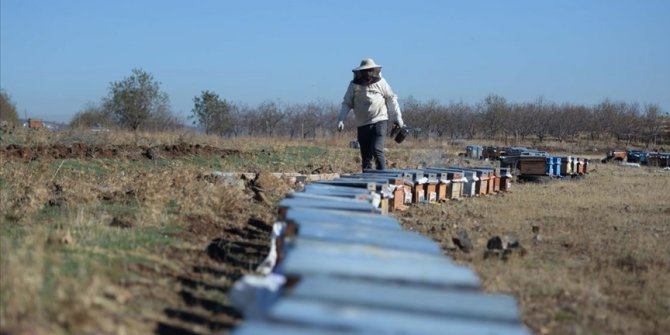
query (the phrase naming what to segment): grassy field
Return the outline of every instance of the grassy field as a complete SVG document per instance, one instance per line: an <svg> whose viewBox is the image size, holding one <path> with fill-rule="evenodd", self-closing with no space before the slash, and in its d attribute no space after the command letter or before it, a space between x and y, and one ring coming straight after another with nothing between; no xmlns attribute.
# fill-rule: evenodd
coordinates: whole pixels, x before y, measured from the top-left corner
<svg viewBox="0 0 670 335"><path fill-rule="evenodd" d="M252 269L266 254L277 201L295 185L273 177L265 172L342 173L358 171L358 151L347 148L351 133L328 139L293 141L270 139L226 139L181 133L155 135L119 132L100 134L72 131L59 133L23 132L3 136L0 176L0 331L9 334L207 334L229 329L242 320L224 295L235 280ZM563 334L568 333L599 334L659 333L670 328L670 286L670 243L670 173L646 169L627 169L614 165L595 165L593 172L585 179L537 184L515 184L512 193L435 205L415 206L398 216L406 227L423 232L441 243L446 253L458 261L472 266L483 280L488 291L513 293L520 301L526 323L537 333ZM457 158L464 144L409 141L400 145L388 143L388 166L402 168L439 164L488 164ZM517 236L526 252L515 252L506 260L483 257L488 237L508 234ZM216 175L214 171L259 172L258 179L231 181ZM452 239L461 231L468 232L475 249L466 253L454 247ZM6 147L41 148L27 156L8 155ZM69 146L75 143L86 143L80 154L66 153L54 144ZM579 147L580 153L591 152L593 145Z"/></svg>

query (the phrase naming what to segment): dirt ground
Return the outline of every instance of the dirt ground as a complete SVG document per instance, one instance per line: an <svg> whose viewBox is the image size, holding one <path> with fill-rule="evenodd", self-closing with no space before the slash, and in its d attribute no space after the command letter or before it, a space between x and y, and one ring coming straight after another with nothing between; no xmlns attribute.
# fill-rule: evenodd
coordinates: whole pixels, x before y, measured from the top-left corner
<svg viewBox="0 0 670 335"><path fill-rule="evenodd" d="M20 161L27 162L35 160L72 159L160 159L172 159L187 156L209 156L216 155L224 157L227 155L239 153L239 150L223 149L208 145L180 143L169 145L144 146L128 145L104 145L90 144L78 142L69 145L61 144L43 144L35 146L13 144L0 148L0 161Z"/></svg>
<svg viewBox="0 0 670 335"><path fill-rule="evenodd" d="M470 265L482 279L486 291L512 294L518 299L525 323L537 334L665 334L670 328L670 190L670 173L659 169L629 168L616 165L592 164L592 172L584 178L533 183L516 183L510 193L450 202L432 206L417 206L399 215L405 228L418 231L431 237L443 246L445 253L460 263ZM520 246L507 249L508 253L499 253L494 246L497 241L517 242ZM473 246L469 248L461 240L469 240Z"/></svg>
<svg viewBox="0 0 670 335"><path fill-rule="evenodd" d="M204 145L135 146L73 145L9 146L0 149L3 217L0 222L2 237L1 315L0 334L222 334L243 320L231 306L225 294L239 277L252 271L267 253L271 226L275 217L275 203L294 185L270 176L274 162L255 179L232 184L211 174L211 166L191 166L179 159L192 156L212 157L223 164L232 156L245 156L250 161L279 154L274 151L237 151ZM670 173L647 169L627 169L619 166L594 164L591 174L584 179L515 184L510 193L430 205L417 205L397 215L404 227L430 236L456 261L474 267L487 291L509 293L518 298L525 323L537 334L661 334L670 327L670 243ZM318 155L284 168L310 172L334 157L345 157L327 170L357 170L356 154L338 155L328 151L325 158ZM412 167L408 162L429 157L435 153L390 151L389 158L399 168ZM488 241L498 235L504 242L518 241L519 246L504 254L487 252ZM125 162L136 160L166 161L164 165L135 165ZM439 159L456 159L446 154ZM247 167L258 168L258 162Z"/></svg>

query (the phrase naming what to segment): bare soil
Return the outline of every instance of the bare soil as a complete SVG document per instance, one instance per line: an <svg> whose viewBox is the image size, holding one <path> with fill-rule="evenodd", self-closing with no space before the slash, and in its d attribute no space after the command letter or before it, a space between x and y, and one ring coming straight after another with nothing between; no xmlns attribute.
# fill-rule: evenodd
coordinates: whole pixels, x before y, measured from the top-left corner
<svg viewBox="0 0 670 335"><path fill-rule="evenodd" d="M670 173L657 169L633 169L611 164L592 164L593 172L583 178L514 184L512 192L428 206L416 206L399 215L405 228L420 232L440 243L445 253L458 262L472 267L482 280L486 291L512 294L518 299L525 323L537 334L665 334L670 328L670 188ZM504 241L517 241L519 245L501 253L490 249L496 237ZM465 234L472 243L472 250L460 249L458 239Z"/></svg>
<svg viewBox="0 0 670 335"><path fill-rule="evenodd" d="M170 145L146 146L124 145L101 145L81 143L74 143L70 145L58 144L47 145L43 144L34 146L11 144L0 148L0 160L22 161L68 159L130 159L134 160L147 159L156 159L160 158L171 159L187 156L217 156L224 157L231 154L239 153L239 151L230 149L224 149L208 145L182 143Z"/></svg>

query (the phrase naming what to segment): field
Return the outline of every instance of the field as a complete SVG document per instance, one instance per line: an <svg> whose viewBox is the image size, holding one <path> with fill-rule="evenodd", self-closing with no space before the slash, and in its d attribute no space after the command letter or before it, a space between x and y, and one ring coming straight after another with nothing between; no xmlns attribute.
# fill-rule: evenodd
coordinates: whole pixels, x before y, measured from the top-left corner
<svg viewBox="0 0 670 335"><path fill-rule="evenodd" d="M0 181L0 265L0 332L10 334L206 334L224 332L243 320L230 305L225 294L236 279L253 270L266 254L277 201L289 190L300 187L290 180L274 177L268 172L343 173L358 171L358 151L347 148L348 136L310 141L284 141L272 139L227 139L186 134L89 133L72 131L59 134L19 132L2 138ZM670 328L670 173L656 169L634 169L594 163L587 178L539 183L516 183L510 193L433 205L414 206L397 215L406 228L422 232L439 242L448 256L472 267L483 280L485 291L511 293L519 300L525 323L537 334L660 334ZM469 161L456 157L465 144L409 141L400 145L388 143L388 165L394 169L436 164L466 165L490 163ZM487 240L495 235L517 239L522 247L503 257L485 257ZM467 253L453 243L455 238L466 234L474 244ZM257 172L256 178L235 178L215 172ZM598 156L590 145L569 149ZM546 149L566 152L560 143Z"/></svg>

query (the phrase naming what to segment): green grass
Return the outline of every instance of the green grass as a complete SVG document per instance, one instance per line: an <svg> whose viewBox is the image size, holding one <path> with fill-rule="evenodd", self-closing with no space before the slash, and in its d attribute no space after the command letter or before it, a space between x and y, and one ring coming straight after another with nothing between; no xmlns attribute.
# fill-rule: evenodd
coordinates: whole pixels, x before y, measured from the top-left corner
<svg viewBox="0 0 670 335"><path fill-rule="evenodd" d="M574 311L562 309L558 311L557 311L554 317L556 321L574 321L578 319L578 315Z"/></svg>
<svg viewBox="0 0 670 335"><path fill-rule="evenodd" d="M110 171L110 167L102 160L87 160L69 159L61 160L55 161L51 164L50 168L54 170L54 175L58 170L58 173L65 173L69 171L78 172L90 176L94 176L98 177L100 176L107 175Z"/></svg>
<svg viewBox="0 0 670 335"><path fill-rule="evenodd" d="M100 213L105 213L114 216L134 216L139 210L139 204L135 198L130 201L125 203L121 203L110 201L101 200L95 208L95 212Z"/></svg>
<svg viewBox="0 0 670 335"><path fill-rule="evenodd" d="M217 156L186 156L177 160L175 160L189 166L193 166L206 168L218 170L221 170L222 166L221 162L221 158Z"/></svg>
<svg viewBox="0 0 670 335"><path fill-rule="evenodd" d="M97 237L94 242L97 247L119 250L131 250L140 248L145 249L159 249L178 242L174 239L174 234L178 233L181 229L176 226L167 226L164 227L128 228L130 229L111 227L107 229L102 229L98 232Z"/></svg>
<svg viewBox="0 0 670 335"><path fill-rule="evenodd" d="M15 222L7 220L3 217L0 217L0 236L4 237L3 242L4 243L10 242L13 243L13 247L16 247L19 243L26 235L31 233L30 228L23 225L17 224Z"/></svg>
<svg viewBox="0 0 670 335"><path fill-rule="evenodd" d="M288 146L281 150L277 150L267 147L258 148L257 154L253 155L255 158L255 164L260 167L270 169L281 167L297 170L301 167L306 166L318 158L325 156L329 152L322 148L306 146Z"/></svg>
<svg viewBox="0 0 670 335"><path fill-rule="evenodd" d="M296 164L303 165L307 165L315 159L328 155L328 150L321 148L317 147L303 146L292 146L286 148L285 152L286 159Z"/></svg>

